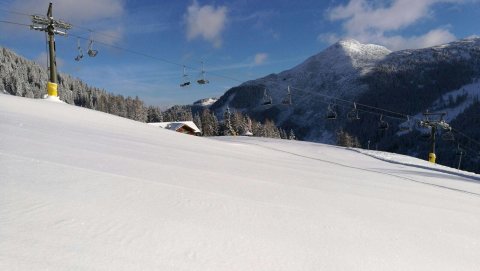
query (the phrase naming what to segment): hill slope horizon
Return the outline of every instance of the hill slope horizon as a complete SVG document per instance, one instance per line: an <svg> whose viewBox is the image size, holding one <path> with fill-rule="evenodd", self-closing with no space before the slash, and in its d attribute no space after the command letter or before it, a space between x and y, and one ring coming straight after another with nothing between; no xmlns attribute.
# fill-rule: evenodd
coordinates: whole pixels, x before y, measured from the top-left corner
<svg viewBox="0 0 480 271"><path fill-rule="evenodd" d="M71 269L130 270L134 269L231 270L293 270L330 269L403 270L408 269L475 270L480 263L476 253L480 248L476 238L480 235L480 220L478 213L480 185L472 179L434 170L436 166L417 160L428 168L387 163L344 148L315 143L240 137L223 137L218 140L184 135L104 113L64 104L5 95L0 95L0 158L1 184L0 197L0 268L4 270Z"/></svg>

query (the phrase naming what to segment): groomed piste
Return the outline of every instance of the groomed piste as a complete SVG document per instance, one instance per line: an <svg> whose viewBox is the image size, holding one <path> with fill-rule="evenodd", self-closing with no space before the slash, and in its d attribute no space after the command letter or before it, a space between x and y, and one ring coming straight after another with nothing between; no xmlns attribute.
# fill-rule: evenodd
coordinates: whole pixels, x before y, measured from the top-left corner
<svg viewBox="0 0 480 271"><path fill-rule="evenodd" d="M114 116L62 103L0 95L0 270L289 270L477 270L480 265L480 184L476 175L436 166L421 160L395 155L367 153L328 145L293 141L238 137L204 138L185 135Z"/></svg>

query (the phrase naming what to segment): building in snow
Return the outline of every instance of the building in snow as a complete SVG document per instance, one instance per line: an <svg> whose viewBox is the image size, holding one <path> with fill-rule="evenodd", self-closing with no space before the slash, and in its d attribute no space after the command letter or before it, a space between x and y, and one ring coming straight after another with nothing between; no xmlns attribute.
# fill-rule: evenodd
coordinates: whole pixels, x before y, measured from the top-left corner
<svg viewBox="0 0 480 271"><path fill-rule="evenodd" d="M193 121L179 121L177 122L166 122L148 123L148 124L153 126L162 128L186 134L195 135L199 135L201 134L201 130L197 127Z"/></svg>

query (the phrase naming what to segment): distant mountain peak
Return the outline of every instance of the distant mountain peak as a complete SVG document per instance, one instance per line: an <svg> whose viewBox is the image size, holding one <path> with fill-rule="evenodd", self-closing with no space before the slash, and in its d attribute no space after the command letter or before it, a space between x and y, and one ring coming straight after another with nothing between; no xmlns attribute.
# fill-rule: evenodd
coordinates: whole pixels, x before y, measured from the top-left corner
<svg viewBox="0 0 480 271"><path fill-rule="evenodd" d="M344 38L339 40L334 44L338 44L344 47L357 46L362 44L357 40L350 38Z"/></svg>
<svg viewBox="0 0 480 271"><path fill-rule="evenodd" d="M480 40L480 36L478 35L472 35L467 37L463 40Z"/></svg>
<svg viewBox="0 0 480 271"><path fill-rule="evenodd" d="M306 61L292 69L295 73L308 71L317 74L325 74L334 73L339 75L343 75L357 72L364 73L368 72L377 62L383 59L392 52L385 47L373 44L363 44L354 39L342 39L319 53L307 59Z"/></svg>
<svg viewBox="0 0 480 271"><path fill-rule="evenodd" d="M391 53L392 51L383 46L374 44L364 44L354 39L349 38L343 39L342 39L337 42L325 50L336 50L341 49L349 55L357 53L368 53L385 55Z"/></svg>
<svg viewBox="0 0 480 271"><path fill-rule="evenodd" d="M219 99L215 98L205 98L194 102L193 105L197 106L208 107L214 103Z"/></svg>

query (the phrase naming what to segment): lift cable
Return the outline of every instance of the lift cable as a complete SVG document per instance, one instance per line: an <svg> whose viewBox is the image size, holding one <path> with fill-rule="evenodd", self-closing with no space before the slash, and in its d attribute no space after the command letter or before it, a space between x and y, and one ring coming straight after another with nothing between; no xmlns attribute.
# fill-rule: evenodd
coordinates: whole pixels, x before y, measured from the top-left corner
<svg viewBox="0 0 480 271"><path fill-rule="evenodd" d="M2 20L0 20L0 23L4 23L13 25L24 26L30 27L30 24L27 24L14 22Z"/></svg>
<svg viewBox="0 0 480 271"><path fill-rule="evenodd" d="M28 16L28 17L32 16L31 14L27 14L19 11L4 9L5 8L0 8L0 11L13 14L18 15L24 16Z"/></svg>
<svg viewBox="0 0 480 271"><path fill-rule="evenodd" d="M421 119L407 114L401 113L386 109L365 104L329 95L290 86L291 89L306 93L341 102L351 105L355 104L357 106L357 110L364 113L378 116L382 116L386 118L411 121L411 120L420 121ZM104 46L127 52L173 65L181 67L185 67L194 70L201 71L200 69L171 61L164 58L154 56L145 53L104 42L98 40L94 40L95 42ZM470 141L480 146L480 142L471 138L464 133L452 127L452 131L461 135ZM218 77L237 82L243 83L244 81L228 76L212 72L209 73ZM5 23L15 25L31 27L29 24L20 23L9 21L0 20L0 23ZM67 37L70 36L88 41L93 39L69 33ZM77 28L81 28L104 36L110 36L87 28L76 26ZM337 102L336 105L345 108L351 108L351 106L343 105ZM319 100L322 103L329 105L331 102ZM17 14L21 15L32 16L27 14L19 13ZM469 148L462 144L462 147ZM380 113L381 112L389 113L388 114ZM367 110L369 109L372 109L376 111Z"/></svg>

